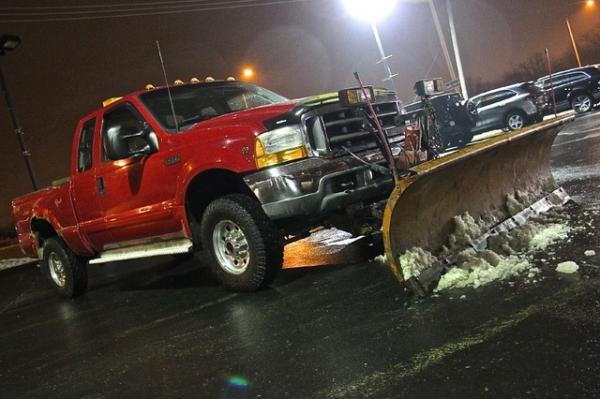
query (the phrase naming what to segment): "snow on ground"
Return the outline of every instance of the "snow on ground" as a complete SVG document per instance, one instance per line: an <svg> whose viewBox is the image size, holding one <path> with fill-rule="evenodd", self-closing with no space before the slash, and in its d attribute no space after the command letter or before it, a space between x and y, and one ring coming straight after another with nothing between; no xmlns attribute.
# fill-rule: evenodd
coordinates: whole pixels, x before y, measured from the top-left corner
<svg viewBox="0 0 600 399"><path fill-rule="evenodd" d="M571 274L576 272L579 270L579 266L575 262L571 261L565 261L567 262L562 262L558 264L555 270L560 273Z"/></svg>
<svg viewBox="0 0 600 399"><path fill-rule="evenodd" d="M437 286L436 291L441 291L453 288L461 288L470 287L477 288L495 281L507 280L521 275L531 279L538 275L542 271L538 268L534 267L530 260L532 252L545 250L548 246L567 237L570 227L562 223L554 223L546 225L533 221L509 232L490 238L490 249L477 252L472 249L467 249L459 254L457 265L444 274Z"/></svg>
<svg viewBox="0 0 600 399"><path fill-rule="evenodd" d="M588 257L592 257L596 255L596 252L593 250L586 250L584 253L585 256Z"/></svg>
<svg viewBox="0 0 600 399"><path fill-rule="evenodd" d="M419 276L422 271L430 265L436 262L438 260L431 253L420 248L415 247L401 255L399 259L402 269L404 279L407 280L414 276Z"/></svg>
<svg viewBox="0 0 600 399"><path fill-rule="evenodd" d="M526 224L509 231L488 238L487 249L478 252L470 247L474 241L500 221L494 216L477 220L467 213L454 218L454 232L449 235L448 243L439 256L441 259L457 253L455 265L443 275L438 284L436 292L457 288L476 288L497 281L507 280L520 276L535 282L541 270L533 265L532 260L534 254L545 250L552 244L568 239L571 228L567 223L567 217L558 210L553 210L532 219ZM422 271L440 260L437 257L421 248L413 248L398 257L405 279L419 276ZM507 199L507 208L513 216L533 201L532 196L526 193L517 193L517 195ZM378 261L385 261L385 257L381 257Z"/></svg>

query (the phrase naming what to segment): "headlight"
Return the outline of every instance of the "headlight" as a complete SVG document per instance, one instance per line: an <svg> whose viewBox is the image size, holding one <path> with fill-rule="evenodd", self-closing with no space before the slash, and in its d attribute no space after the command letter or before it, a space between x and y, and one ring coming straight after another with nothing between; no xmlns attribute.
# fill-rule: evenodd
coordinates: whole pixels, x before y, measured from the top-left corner
<svg viewBox="0 0 600 399"><path fill-rule="evenodd" d="M261 134L256 138L255 145L255 158L257 168L262 168L293 160L307 158L308 154L303 132L299 125L292 125L283 127Z"/></svg>

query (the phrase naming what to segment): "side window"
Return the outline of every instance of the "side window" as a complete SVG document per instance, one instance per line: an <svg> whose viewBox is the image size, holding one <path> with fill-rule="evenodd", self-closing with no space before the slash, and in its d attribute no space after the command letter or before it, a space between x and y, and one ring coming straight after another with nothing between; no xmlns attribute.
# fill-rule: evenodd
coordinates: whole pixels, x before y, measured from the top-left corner
<svg viewBox="0 0 600 399"><path fill-rule="evenodd" d="M500 94L504 92L499 92L501 93L494 93L483 96L482 97L479 104L478 105L479 108L489 106L501 100Z"/></svg>
<svg viewBox="0 0 600 399"><path fill-rule="evenodd" d="M570 81L570 76L572 75L567 74L565 75L557 76L552 78L554 86L558 86L566 84Z"/></svg>
<svg viewBox="0 0 600 399"><path fill-rule="evenodd" d="M81 131L79 144L78 151L77 172L83 172L90 169L92 166L92 162L93 140L96 123L96 117L87 121L83 125Z"/></svg>
<svg viewBox="0 0 600 399"><path fill-rule="evenodd" d="M507 91L504 91L497 93L495 100L495 102L500 102L515 96L517 94L516 93L510 90L505 90Z"/></svg>
<svg viewBox="0 0 600 399"><path fill-rule="evenodd" d="M145 127L146 123L136 109L130 103L125 103L114 108L106 112L103 117L102 134L102 161L106 162L110 160L107 149L108 140L109 134L117 134L122 136L131 135L142 131ZM143 149L148 143L141 137L133 137L123 141L126 143L128 152L132 152Z"/></svg>
<svg viewBox="0 0 600 399"><path fill-rule="evenodd" d="M555 83L553 82L554 78L552 81L548 78L549 79L545 79L542 84L542 88L545 90L550 90Z"/></svg>
<svg viewBox="0 0 600 399"><path fill-rule="evenodd" d="M582 72L576 72L578 73L574 73L569 76L569 83L580 81L584 80L588 78L588 75Z"/></svg>

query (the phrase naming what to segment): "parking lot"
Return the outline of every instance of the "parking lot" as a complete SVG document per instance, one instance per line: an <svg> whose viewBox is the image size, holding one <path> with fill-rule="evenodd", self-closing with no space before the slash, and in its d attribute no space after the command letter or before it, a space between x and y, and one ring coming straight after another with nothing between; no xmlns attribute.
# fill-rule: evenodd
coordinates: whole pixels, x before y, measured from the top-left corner
<svg viewBox="0 0 600 399"><path fill-rule="evenodd" d="M279 398L420 397L474 398L489 397L552 397L597 398L600 394L597 372L600 366L599 310L600 258L583 256L588 249L599 251L600 187L600 113L580 117L560 133L553 148L553 174L579 204L567 206L575 232L566 240L550 248L552 262L540 265L543 277L534 283L523 278L479 288L450 291L420 301L398 284L384 265L368 261L361 240L348 245L347 236L320 235L286 247L286 268L271 289L252 294L235 294L224 291L206 269L197 267L195 260L180 261L167 257L90 268L90 292L75 300L61 300L46 286L34 264L0 272L0 383L3 397L168 397ZM581 265L578 273L566 276L554 272L555 263L569 259Z"/></svg>

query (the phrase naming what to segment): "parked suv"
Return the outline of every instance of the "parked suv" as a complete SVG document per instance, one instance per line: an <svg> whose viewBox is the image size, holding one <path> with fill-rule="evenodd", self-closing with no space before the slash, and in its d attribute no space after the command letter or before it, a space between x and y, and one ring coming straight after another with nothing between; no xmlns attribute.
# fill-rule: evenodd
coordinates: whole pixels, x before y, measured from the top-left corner
<svg viewBox="0 0 600 399"><path fill-rule="evenodd" d="M545 111L547 107L547 102L543 91L539 89L531 82L520 83L500 88L480 94L471 98L478 111L478 118L477 123L473 130L474 134L495 129L515 130L520 129L528 125L542 120Z"/></svg>
<svg viewBox="0 0 600 399"><path fill-rule="evenodd" d="M559 72L552 75L552 79L548 76L542 77L535 82L535 85L546 93L550 104L552 104L552 87L554 87L557 110L559 112L565 111L571 108L578 113L584 113L590 111L600 100L600 69L596 66L586 66L588 67L577 68ZM550 105L548 112L553 108Z"/></svg>

